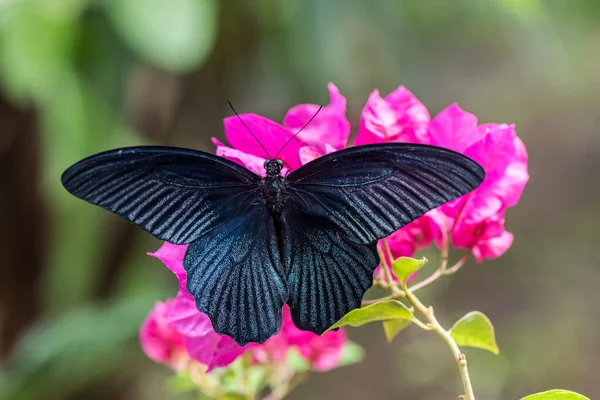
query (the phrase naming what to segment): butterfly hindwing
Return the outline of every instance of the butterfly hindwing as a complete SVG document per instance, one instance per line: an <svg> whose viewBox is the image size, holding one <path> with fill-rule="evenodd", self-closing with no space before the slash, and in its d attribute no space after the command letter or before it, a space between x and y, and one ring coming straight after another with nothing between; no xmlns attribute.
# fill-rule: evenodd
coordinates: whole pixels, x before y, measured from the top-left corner
<svg viewBox="0 0 600 400"><path fill-rule="evenodd" d="M92 156L79 162L68 169L62 176L62 183L69 192L78 197L118 214L159 238L177 244L188 243L245 210L249 197L253 196L261 177L226 159L210 154L192 150L172 147L143 146L113 150Z"/></svg>
<svg viewBox="0 0 600 400"><path fill-rule="evenodd" d="M476 162L461 154L442 148L425 145L402 143L387 143L353 147L329 154L312 161L290 174L287 178L291 201L302 206L306 213L329 220L347 237L360 243L372 243L391 234L428 211L469 192L476 188L484 180L484 171Z"/></svg>
<svg viewBox="0 0 600 400"><path fill-rule="evenodd" d="M288 302L294 323L299 328L321 334L348 312L359 307L364 293L372 284L374 270L378 264L379 260L375 244L362 244L349 240L332 224L326 220L306 213L296 204L291 202L285 205L282 216L282 238L283 244L282 255L287 281L289 296Z"/></svg>
<svg viewBox="0 0 600 400"><path fill-rule="evenodd" d="M251 342L262 343L281 329L282 307L288 298L273 220L262 198L255 196L251 201L247 211L213 230L190 244L183 263L187 273L187 291L194 296L197 308L209 316L216 332L230 336L242 345Z"/></svg>

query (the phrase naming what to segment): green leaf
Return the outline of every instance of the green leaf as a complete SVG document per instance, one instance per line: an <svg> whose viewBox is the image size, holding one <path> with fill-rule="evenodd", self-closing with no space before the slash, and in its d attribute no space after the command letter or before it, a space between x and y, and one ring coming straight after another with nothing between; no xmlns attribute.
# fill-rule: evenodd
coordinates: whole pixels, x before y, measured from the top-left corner
<svg viewBox="0 0 600 400"><path fill-rule="evenodd" d="M589 398L571 391L556 389L534 394L525 397L520 400L590 400Z"/></svg>
<svg viewBox="0 0 600 400"><path fill-rule="evenodd" d="M497 355L499 351L495 338L494 328L490 320L482 313L476 311L468 313L456 322L450 330L449 333L459 346L467 346L487 350Z"/></svg>
<svg viewBox="0 0 600 400"><path fill-rule="evenodd" d="M114 0L106 2L106 10L114 23L117 30L124 40L138 55L153 64L174 72L186 72L194 69L203 61L213 47L216 32L217 8L214 0L147 0L143 2L136 0Z"/></svg>
<svg viewBox="0 0 600 400"><path fill-rule="evenodd" d="M395 276L401 281L405 281L412 275L426 264L428 260L424 257L420 260L408 257L400 257L392 262L392 271Z"/></svg>
<svg viewBox="0 0 600 400"><path fill-rule="evenodd" d="M386 338L390 344L400 331L401 331L410 324L410 320L402 319L395 319L391 320L383 321L383 326Z"/></svg>
<svg viewBox="0 0 600 400"><path fill-rule="evenodd" d="M411 321L415 319L411 311L403 304L396 300L386 300L364 307L356 309L348 313L332 326L328 330L328 331L339 327L349 325L355 327L361 326L369 322L396 319L402 319Z"/></svg>
<svg viewBox="0 0 600 400"><path fill-rule="evenodd" d="M342 350L342 353L338 367L341 367L354 364L361 362L364 358L364 354L365 354L364 350L361 346L356 343L351 341L347 341L347 342Z"/></svg>

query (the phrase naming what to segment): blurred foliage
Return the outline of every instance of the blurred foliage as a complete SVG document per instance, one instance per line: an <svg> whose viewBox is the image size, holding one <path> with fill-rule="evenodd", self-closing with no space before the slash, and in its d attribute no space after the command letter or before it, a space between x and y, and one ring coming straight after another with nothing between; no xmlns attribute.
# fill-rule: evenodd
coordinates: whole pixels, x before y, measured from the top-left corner
<svg viewBox="0 0 600 400"><path fill-rule="evenodd" d="M26 267L39 276L38 282L4 280L3 295L15 285L16 298L40 293L39 309L24 311L26 301L1 304L0 327L19 341L1 339L7 354L0 377L0 397L18 400L94 398L165 399L164 370L144 358L136 343L136 329L153 302L175 294L176 285L169 272L144 254L155 249L158 243L103 211L72 198L62 188L58 180L65 167L87 155L118 146L158 142L210 149L209 136L222 137L221 120L228 112L225 101L230 98L241 112L256 112L280 121L288 108L300 102L325 103L327 81L334 81L348 100L348 115L355 127L369 92L378 87L385 94L401 83L417 94L433 114L454 101L486 121L514 121L530 152L532 178L522 203L506 219L515 236L515 243L507 256L483 266L467 265L460 273L425 293L447 305L438 312L455 321L467 310L479 308L494 321L502 355L468 353L476 392L489 399L514 399L547 387L571 387L593 398L599 397L600 324L591 316L600 314L597 293L600 261L594 243L598 236L598 159L600 152L597 115L600 104L600 3L595 0L492 0L480 3L470 0L413 0L369 3L357 0L259 0L252 2L233 0L149 0L142 3L134 0L0 0L0 88L10 104L4 105L0 133L0 159L10 160L18 183L34 179L17 165L33 165L41 178L31 194L19 184L2 186L3 196L38 196L48 221L40 265L1 264L0 278ZM351 332L367 348L364 363L310 379L292 398L444 398L455 391L456 373L442 346L409 327L389 346L378 323ZM9 131L24 109L34 115L33 149L20 140L27 132ZM3 245L2 254L20 251L42 225L32 224L18 238L23 246ZM15 215L11 222L0 221L0 231L12 238L23 215ZM24 324L13 324L7 311L34 316Z"/></svg>

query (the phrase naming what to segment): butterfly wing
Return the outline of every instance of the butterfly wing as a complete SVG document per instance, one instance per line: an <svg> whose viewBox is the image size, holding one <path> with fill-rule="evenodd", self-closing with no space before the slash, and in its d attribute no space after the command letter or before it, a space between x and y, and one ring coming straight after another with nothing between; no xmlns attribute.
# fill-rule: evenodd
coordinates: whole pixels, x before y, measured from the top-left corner
<svg viewBox="0 0 600 400"><path fill-rule="evenodd" d="M363 244L372 243L389 235L432 209L472 191L484 180L485 172L476 162L461 154L442 148L425 145L401 143L387 143L348 148L316 159L293 172L287 177L290 201L299 204L307 214L321 217L331 222L342 233L353 240Z"/></svg>
<svg viewBox="0 0 600 400"><path fill-rule="evenodd" d="M348 239L330 221L307 213L295 203L287 203L282 214L282 239L283 246L282 255L286 276L289 295L288 302L294 324L299 328L321 334L348 312L358 307L365 292L372 284L373 272L379 262L375 244L361 244Z"/></svg>
<svg viewBox="0 0 600 400"><path fill-rule="evenodd" d="M282 307L288 298L277 242L273 219L269 213L262 198L257 197L245 213L225 223L189 245L184 261L184 267L187 273L187 291L195 296L197 308L208 315L216 332L230 336L241 345L251 342L262 343L281 329Z"/></svg>
<svg viewBox="0 0 600 400"><path fill-rule="evenodd" d="M132 222L162 240L177 244L188 243L244 211L256 195L257 185L260 180L259 176L230 161L214 155L197 151L172 147L142 146L114 150L92 156L79 162L66 170L62 177L63 186L75 196L113 212Z"/></svg>
<svg viewBox="0 0 600 400"><path fill-rule="evenodd" d="M477 163L462 155L445 149L423 145L393 143L350 148L321 157L292 172L287 178L287 199L282 216L283 257L288 287L290 307L295 324L300 328L320 334L350 311L358 307L365 292L371 286L373 272L379 262L376 247L377 240L385 237L430 210L473 190L483 181L484 171Z"/></svg>

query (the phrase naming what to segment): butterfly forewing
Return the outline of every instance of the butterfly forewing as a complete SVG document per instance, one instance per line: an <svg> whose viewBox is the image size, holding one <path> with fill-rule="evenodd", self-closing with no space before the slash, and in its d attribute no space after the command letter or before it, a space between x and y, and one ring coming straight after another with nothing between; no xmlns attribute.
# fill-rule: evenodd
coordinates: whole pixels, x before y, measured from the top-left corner
<svg viewBox="0 0 600 400"><path fill-rule="evenodd" d="M472 191L483 181L484 171L479 165L467 157L449 150L431 146L401 143L384 144L353 147L326 155L305 165L288 176L289 198L307 213L329 220L344 235L360 243L372 243L389 235L432 209Z"/></svg>
<svg viewBox="0 0 600 400"><path fill-rule="evenodd" d="M234 217L248 206L248 198L255 194L260 177L235 163L214 155L192 150L169 147L143 146L115 150L92 156L72 166L63 174L62 183L69 192L78 197L116 213L162 240L177 244L188 243Z"/></svg>

